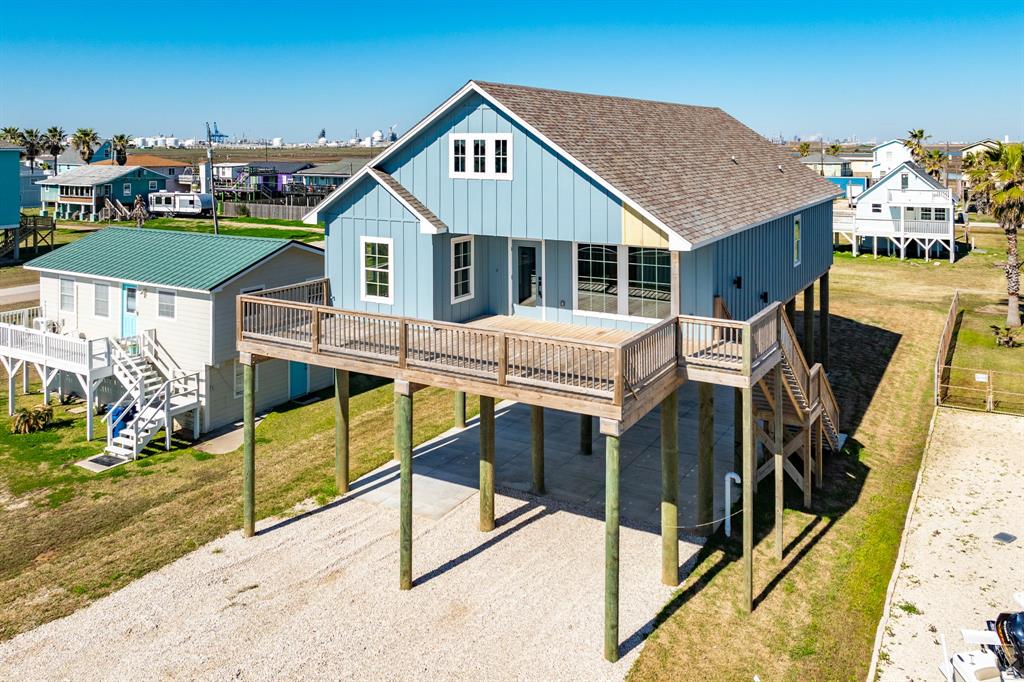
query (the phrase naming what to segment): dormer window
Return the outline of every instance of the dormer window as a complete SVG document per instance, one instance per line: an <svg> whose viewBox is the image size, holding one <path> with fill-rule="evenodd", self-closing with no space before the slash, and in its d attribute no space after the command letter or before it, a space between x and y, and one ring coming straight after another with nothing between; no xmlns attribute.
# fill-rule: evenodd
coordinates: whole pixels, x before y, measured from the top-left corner
<svg viewBox="0 0 1024 682"><path fill-rule="evenodd" d="M512 180L512 133L450 133L449 138L449 150L450 154L449 177L464 179L494 179ZM466 158L470 153L472 158Z"/></svg>

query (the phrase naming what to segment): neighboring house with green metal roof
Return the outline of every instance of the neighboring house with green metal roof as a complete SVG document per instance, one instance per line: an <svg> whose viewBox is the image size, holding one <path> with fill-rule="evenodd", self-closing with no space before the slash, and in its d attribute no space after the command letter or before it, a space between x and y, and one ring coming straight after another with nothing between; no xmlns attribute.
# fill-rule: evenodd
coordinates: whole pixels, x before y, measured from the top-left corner
<svg viewBox="0 0 1024 682"><path fill-rule="evenodd" d="M120 347L155 356L150 363L161 367L164 381L177 372L199 373L200 433L240 420L242 405L242 380L235 340L237 294L324 276L323 250L292 240L118 227L108 227L28 262L25 267L40 272L40 316L50 330L89 339L109 339ZM259 372L260 391L258 411L330 385L331 371L283 361L262 363ZM124 392L113 378L106 382L116 395Z"/></svg>

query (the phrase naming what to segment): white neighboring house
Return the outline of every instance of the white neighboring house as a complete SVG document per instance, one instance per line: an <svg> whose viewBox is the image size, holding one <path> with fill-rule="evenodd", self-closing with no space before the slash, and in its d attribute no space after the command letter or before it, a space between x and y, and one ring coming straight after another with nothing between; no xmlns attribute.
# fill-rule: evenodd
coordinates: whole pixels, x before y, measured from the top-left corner
<svg viewBox="0 0 1024 682"><path fill-rule="evenodd" d="M904 139L894 139L880 144L872 149L873 160L871 167L871 179L876 180L881 179L902 163L912 161L911 150L904 145Z"/></svg>
<svg viewBox="0 0 1024 682"><path fill-rule="evenodd" d="M0 357L12 378L21 368L33 366L44 382L44 393L73 387L90 405L102 400L124 409L107 413L107 453L123 460L131 459L162 429L169 422L173 428L190 428L195 436L242 419L242 374L236 349L236 296L324 275L323 250L291 240L228 236L160 230L108 227L31 261L24 267L40 272L40 308L0 313ZM258 364L256 410L263 410L331 385L331 370L276 360ZM93 437L91 409L87 414L89 439ZM13 378L8 389L13 396Z"/></svg>
<svg viewBox="0 0 1024 682"><path fill-rule="evenodd" d="M918 165L910 161L905 161L857 197L852 222L834 222L834 232L846 238L853 246L853 254L857 256L859 243L865 238L872 238L873 251L877 256L879 239L888 250L890 244L899 252L901 260L905 258L908 246L915 242L922 248L927 259L932 251L946 247L950 262L955 261L955 237L954 228L955 198L952 191L934 179Z"/></svg>

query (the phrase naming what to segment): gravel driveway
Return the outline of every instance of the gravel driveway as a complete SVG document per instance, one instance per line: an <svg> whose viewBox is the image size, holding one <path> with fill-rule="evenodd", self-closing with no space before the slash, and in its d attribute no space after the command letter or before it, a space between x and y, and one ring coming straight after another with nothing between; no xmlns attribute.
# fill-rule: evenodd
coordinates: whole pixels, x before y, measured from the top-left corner
<svg viewBox="0 0 1024 682"><path fill-rule="evenodd" d="M234 532L74 614L0 644L0 677L7 679L300 679L381 679L590 680L621 679L637 656L643 633L672 592L659 583L660 540L656 533L623 526L621 537L621 627L624 655L618 664L608 664L602 657L604 543L601 510L534 499L508 490L496 498L499 529L486 535L477 531L478 500L474 494L438 520L414 517L414 589L398 591L398 516L390 509L353 497L287 522L268 520L259 527L277 526L247 541ZM698 551L696 545L680 544L683 561Z"/></svg>
<svg viewBox="0 0 1024 682"><path fill-rule="evenodd" d="M1021 505L1024 477L1024 418L940 408L923 467L915 508L909 521L888 616L883 623L879 679L892 681L940 679L937 667L941 660L940 636L944 634L950 653L978 648L963 642L959 629L984 629L986 619L993 619L1000 611L1019 610L1011 595L1024 589L1024 516ZM1004 545L993 538L1002 531L1017 536L1015 541Z"/></svg>

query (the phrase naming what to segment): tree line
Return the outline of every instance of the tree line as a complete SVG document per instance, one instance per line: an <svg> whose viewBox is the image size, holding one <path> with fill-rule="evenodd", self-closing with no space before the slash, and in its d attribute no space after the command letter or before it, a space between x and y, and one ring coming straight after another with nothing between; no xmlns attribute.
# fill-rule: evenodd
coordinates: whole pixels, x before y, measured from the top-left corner
<svg viewBox="0 0 1024 682"><path fill-rule="evenodd" d="M22 156L30 162L30 166L34 171L36 159L44 155L52 156L53 162L53 169L56 170L58 156L70 147L78 151L84 162L89 163L95 150L103 143L93 128L79 128L69 137L63 128L56 126L49 127L45 132L32 128L21 129L11 126L0 129L0 140L22 147ZM130 137L126 134L117 134L110 138L115 164L125 165L127 161L127 150L130 145Z"/></svg>

